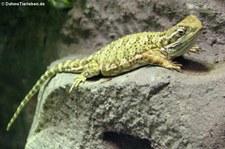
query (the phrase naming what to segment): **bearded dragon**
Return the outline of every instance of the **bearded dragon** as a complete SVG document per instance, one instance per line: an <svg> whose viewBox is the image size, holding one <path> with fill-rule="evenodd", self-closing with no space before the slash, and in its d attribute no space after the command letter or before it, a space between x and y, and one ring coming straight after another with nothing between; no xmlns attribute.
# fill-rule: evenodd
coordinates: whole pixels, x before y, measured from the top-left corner
<svg viewBox="0 0 225 149"><path fill-rule="evenodd" d="M194 46L194 45L198 36L203 28L202 24L196 16L190 15L181 21L171 28L162 32L145 32L127 35L117 40L112 42L99 50L95 53L91 55L81 59L72 60L68 60L57 65L51 68L44 73L25 97L20 104L7 126L7 132L15 120L19 115L21 111L27 103L39 90L42 85L50 78L51 78L58 73L64 72L79 73L69 91L70 93L74 87L77 88L79 84L85 82L89 78L99 75L108 76L115 76L142 66L149 65L156 65L164 67L168 69L172 69L180 71L182 65L171 61L176 57L178 57L188 52L196 52L200 50Z"/></svg>

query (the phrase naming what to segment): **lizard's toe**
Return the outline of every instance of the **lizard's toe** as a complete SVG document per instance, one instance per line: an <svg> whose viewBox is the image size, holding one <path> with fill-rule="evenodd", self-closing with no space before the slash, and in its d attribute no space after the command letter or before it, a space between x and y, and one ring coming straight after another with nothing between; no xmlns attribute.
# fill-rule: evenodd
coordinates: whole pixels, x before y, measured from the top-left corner
<svg viewBox="0 0 225 149"><path fill-rule="evenodd" d="M85 82L86 81L86 77L82 76L84 75L79 75L79 76L75 78L74 82L69 91L70 94L74 88L78 88L79 84Z"/></svg>

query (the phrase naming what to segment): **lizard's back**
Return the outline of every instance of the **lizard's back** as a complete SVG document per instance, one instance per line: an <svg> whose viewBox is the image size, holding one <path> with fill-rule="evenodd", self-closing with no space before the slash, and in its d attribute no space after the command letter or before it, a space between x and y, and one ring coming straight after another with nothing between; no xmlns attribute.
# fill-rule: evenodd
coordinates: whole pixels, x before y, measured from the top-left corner
<svg viewBox="0 0 225 149"><path fill-rule="evenodd" d="M143 32L141 33L133 34L125 36L119 39L104 47L90 57L90 59L94 60L99 64L101 73L105 76L112 76L120 74L121 72L125 72L141 66L149 64L149 62L143 59L142 58L141 54L147 50L156 48L158 45L155 43L154 38L159 32L150 33L148 32Z"/></svg>

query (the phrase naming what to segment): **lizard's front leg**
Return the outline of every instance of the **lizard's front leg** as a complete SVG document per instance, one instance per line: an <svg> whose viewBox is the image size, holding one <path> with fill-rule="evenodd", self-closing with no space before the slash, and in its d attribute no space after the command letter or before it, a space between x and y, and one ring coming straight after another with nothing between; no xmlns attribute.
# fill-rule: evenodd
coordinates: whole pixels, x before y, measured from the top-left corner
<svg viewBox="0 0 225 149"><path fill-rule="evenodd" d="M188 52L199 53L200 51L204 51L202 48L196 45L192 47L188 50Z"/></svg>
<svg viewBox="0 0 225 149"><path fill-rule="evenodd" d="M169 59L167 55L159 50L149 50L143 53L142 54L143 58L147 59L148 60L150 64L154 64L170 69L174 69L178 71L181 71L181 68L179 68L183 65L170 61L171 60L167 60Z"/></svg>
<svg viewBox="0 0 225 149"><path fill-rule="evenodd" d="M74 87L78 87L80 83L85 82L87 78L92 78L90 77L96 76L100 74L100 71L99 66L96 61L92 61L88 63L89 64L84 65L82 73L75 78L74 82L69 91L69 94L73 89Z"/></svg>

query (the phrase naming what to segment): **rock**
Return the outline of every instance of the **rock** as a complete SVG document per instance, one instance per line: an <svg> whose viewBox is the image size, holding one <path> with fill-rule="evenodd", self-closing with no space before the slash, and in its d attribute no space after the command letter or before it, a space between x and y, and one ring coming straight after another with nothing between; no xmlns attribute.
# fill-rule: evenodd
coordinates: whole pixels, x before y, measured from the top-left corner
<svg viewBox="0 0 225 149"><path fill-rule="evenodd" d="M26 149L47 149L73 148L78 149L82 148L89 149L97 148L102 149L108 148L106 144L102 139L103 133L112 132L127 134L140 138L147 139L152 142L152 146L156 148L160 147L165 148L201 148L208 149L216 147L221 148L225 145L224 141L225 111L225 96L224 91L225 77L225 68L223 64L209 73L193 73L186 71L182 73L177 72L158 67L146 67L112 78L96 78L88 80L86 83L82 84L78 90L75 89L71 94L68 94L69 87L73 81L75 74L59 74L50 81L46 86L42 88L39 94L39 99L35 116L26 146Z"/></svg>

